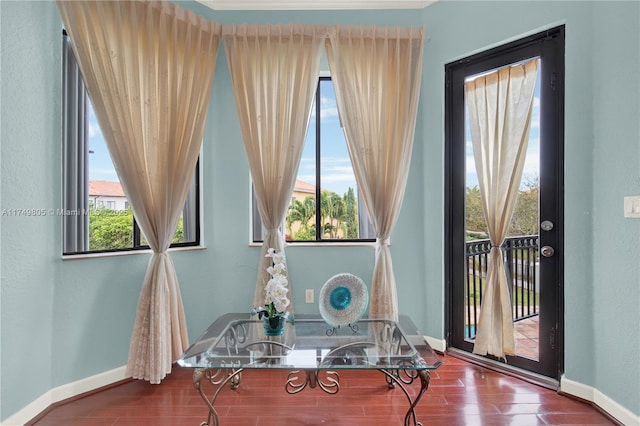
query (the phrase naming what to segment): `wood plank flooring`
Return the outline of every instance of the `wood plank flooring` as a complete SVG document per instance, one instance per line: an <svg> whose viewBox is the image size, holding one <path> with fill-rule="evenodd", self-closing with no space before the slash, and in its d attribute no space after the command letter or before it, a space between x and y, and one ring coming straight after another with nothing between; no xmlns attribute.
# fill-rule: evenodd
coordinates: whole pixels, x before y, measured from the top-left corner
<svg viewBox="0 0 640 426"><path fill-rule="evenodd" d="M400 389L388 389L383 375L379 372L340 372L340 391L334 395L328 395L318 388L308 388L295 395L288 395L284 388L287 371L243 371L239 390L223 389L216 402L221 426L286 426L309 425L354 426L378 426L401 425L408 407L407 399ZM416 410L418 421L425 425L610 425L616 423L589 404L558 394L553 391L487 369L450 356L441 356L444 364L431 374L431 384ZM143 381L128 381L101 391L54 406L43 415L29 423L29 426L197 426L207 419L207 409L192 385L192 370L175 366L173 372L159 385L151 385ZM415 393L419 386L417 381L410 386L410 392Z"/></svg>

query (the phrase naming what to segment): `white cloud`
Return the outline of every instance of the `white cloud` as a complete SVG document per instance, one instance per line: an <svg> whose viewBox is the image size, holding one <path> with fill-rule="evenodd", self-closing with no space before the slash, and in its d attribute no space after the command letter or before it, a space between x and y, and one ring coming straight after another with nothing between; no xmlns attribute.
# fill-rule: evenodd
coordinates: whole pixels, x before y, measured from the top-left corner
<svg viewBox="0 0 640 426"><path fill-rule="evenodd" d="M475 166L474 156L467 156L466 158L465 167L466 173L469 174L469 173L476 174L477 172Z"/></svg>
<svg viewBox="0 0 640 426"><path fill-rule="evenodd" d="M337 107L321 107L321 119L331 118L334 117L338 117L338 112Z"/></svg>
<svg viewBox="0 0 640 426"><path fill-rule="evenodd" d="M538 176L540 167L539 146L539 139L530 139L525 160L524 169L523 175L534 175Z"/></svg>
<svg viewBox="0 0 640 426"><path fill-rule="evenodd" d="M297 177L297 180L299 180L309 184L314 185L315 183L315 174L301 174L299 173Z"/></svg>
<svg viewBox="0 0 640 426"><path fill-rule="evenodd" d="M88 134L90 138L95 136L99 134L101 134L101 132L100 128L98 124L92 120L90 120L88 124Z"/></svg>
<svg viewBox="0 0 640 426"><path fill-rule="evenodd" d="M320 101L320 105L321 109L320 114L322 119L330 118L334 117L338 117L338 112L336 104L334 99L326 97L321 97ZM315 108L312 108L311 118L315 117Z"/></svg>
<svg viewBox="0 0 640 426"><path fill-rule="evenodd" d="M356 188L355 178L349 157L321 157L322 169L322 189L326 189L337 193L341 195L345 193L349 187ZM315 182L315 159L308 157L301 159L297 179L312 184Z"/></svg>
<svg viewBox="0 0 640 426"><path fill-rule="evenodd" d="M540 170L539 143L539 138L531 138L529 142L523 172L522 182L525 182L529 178L539 176ZM467 140L467 153L465 160L466 186L471 187L478 184L476 167L470 140Z"/></svg>
<svg viewBox="0 0 640 426"><path fill-rule="evenodd" d="M327 189L335 192L339 194L345 194L349 187L355 188L356 186L355 178L350 160L348 157L322 157L321 161L323 169L322 172L322 185L323 189Z"/></svg>
<svg viewBox="0 0 640 426"><path fill-rule="evenodd" d="M540 127L540 98L536 96L533 101L532 118L530 128L531 126L531 131L537 131Z"/></svg>

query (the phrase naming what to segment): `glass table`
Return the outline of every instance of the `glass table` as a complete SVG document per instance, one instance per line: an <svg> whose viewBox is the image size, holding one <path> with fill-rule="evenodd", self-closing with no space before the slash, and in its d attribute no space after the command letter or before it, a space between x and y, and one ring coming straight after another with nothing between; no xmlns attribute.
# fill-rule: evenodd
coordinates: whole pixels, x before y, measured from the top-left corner
<svg viewBox="0 0 640 426"><path fill-rule="evenodd" d="M208 420L200 425L219 426L219 418L214 406L218 394L228 383L232 390L240 386L242 371L252 369L281 369L290 371L284 386L287 393L295 394L306 388L318 388L329 394L336 394L340 388L339 370L376 370L383 373L389 388L400 388L408 399L409 407L404 419L405 426L421 424L416 420L415 408L429 386L430 371L439 367L442 362L407 316L401 316L398 322L388 320L362 319L356 323L341 327L331 327L318 315L296 315L295 324L287 323L284 334L276 337L266 337L261 321L246 314L225 314L212 323L193 345L189 347L178 361L179 366L194 368L194 386L209 408ZM212 396L206 396L202 385L203 381L211 383L215 389ZM417 380L421 383L419 391L410 393L407 387Z"/></svg>

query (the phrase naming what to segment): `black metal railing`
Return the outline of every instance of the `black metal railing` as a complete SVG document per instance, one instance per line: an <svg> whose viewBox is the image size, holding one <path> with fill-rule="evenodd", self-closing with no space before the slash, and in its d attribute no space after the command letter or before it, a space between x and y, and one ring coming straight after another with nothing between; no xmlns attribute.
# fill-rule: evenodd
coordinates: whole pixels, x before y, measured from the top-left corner
<svg viewBox="0 0 640 426"><path fill-rule="evenodd" d="M515 237L508 237L501 246L511 297L513 317L514 322L535 316L539 314L538 259L538 235ZM488 262L488 255L491 249L491 244L489 240L474 240L466 242L466 252L468 268L465 291L465 338L474 339L476 332L476 327L479 317L484 288Z"/></svg>

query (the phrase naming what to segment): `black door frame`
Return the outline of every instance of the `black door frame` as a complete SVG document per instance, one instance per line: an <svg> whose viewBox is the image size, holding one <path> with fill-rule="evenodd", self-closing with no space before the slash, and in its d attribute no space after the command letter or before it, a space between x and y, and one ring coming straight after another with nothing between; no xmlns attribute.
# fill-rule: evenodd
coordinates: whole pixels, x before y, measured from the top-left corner
<svg viewBox="0 0 640 426"><path fill-rule="evenodd" d="M539 335L553 352L553 359L548 359L552 354L541 354L540 362L507 356L507 364L559 381L564 369L564 333L562 320L564 316L563 281L563 240L564 218L563 195L564 190L563 167L564 124L564 26L560 26L445 65L445 296L445 330L447 347L451 346L454 339L457 344L464 340L461 329L452 335L454 319L461 315L453 301L453 283L464 281L463 270L456 266L455 258L465 254L464 224L465 220L465 196L465 169L458 166L464 163L465 150L464 103L458 101L464 98L464 79L469 76L535 57L541 57L540 80L541 111L540 144L540 222L547 217L555 217L556 231L539 233L539 246L550 245L556 250L553 260L541 258L540 262L554 262L551 276L540 276L540 282L555 283L555 300L553 308L557 314L541 316L541 328L546 327L551 333L547 336ZM557 143L551 148L541 140L553 140ZM555 175L558 180L546 178L550 175Z"/></svg>

